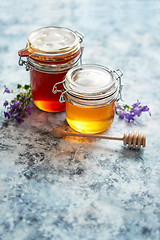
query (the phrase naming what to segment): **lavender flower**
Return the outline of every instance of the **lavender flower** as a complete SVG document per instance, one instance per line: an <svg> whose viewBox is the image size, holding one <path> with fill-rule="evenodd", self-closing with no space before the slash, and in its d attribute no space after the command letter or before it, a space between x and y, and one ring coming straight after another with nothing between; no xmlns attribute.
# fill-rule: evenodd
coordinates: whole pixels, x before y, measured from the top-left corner
<svg viewBox="0 0 160 240"><path fill-rule="evenodd" d="M126 113L124 111L120 110L119 112L119 116L122 120L123 119L126 117Z"/></svg>
<svg viewBox="0 0 160 240"><path fill-rule="evenodd" d="M3 93L10 93L11 92L6 86L5 84L4 87L5 89Z"/></svg>
<svg viewBox="0 0 160 240"><path fill-rule="evenodd" d="M123 105L121 106L118 101L116 102L115 109L116 114L118 114L121 119L124 119L128 121L128 122L136 120L135 119L135 117L140 117L143 111L144 112L148 112L151 117L151 114L149 110L148 106L142 106L140 101L138 99L137 102L132 105L131 107L127 105Z"/></svg>
<svg viewBox="0 0 160 240"><path fill-rule="evenodd" d="M135 114L131 111L125 115L125 120L126 118L129 123L132 119L134 122L135 118Z"/></svg>
<svg viewBox="0 0 160 240"><path fill-rule="evenodd" d="M19 123L24 122L24 121L20 116L16 115L15 118Z"/></svg>
<svg viewBox="0 0 160 240"><path fill-rule="evenodd" d="M3 106L5 106L6 107L9 103L6 99L5 102L4 101Z"/></svg>
<svg viewBox="0 0 160 240"><path fill-rule="evenodd" d="M11 115L10 116L10 112L4 112L4 114L5 118L6 118L10 119Z"/></svg>
<svg viewBox="0 0 160 240"><path fill-rule="evenodd" d="M18 92L16 96L10 103L6 100L5 101L3 104L3 106L8 110L4 112L4 114L5 118L12 119L16 119L19 123L24 122L23 118L28 114L29 115L31 115L31 112L33 108L29 106L30 102L31 98L32 100L30 85L26 85L22 86L19 84L17 86ZM13 91L8 89L6 86L4 86L5 90L4 89L4 93L13 93Z"/></svg>
<svg viewBox="0 0 160 240"><path fill-rule="evenodd" d="M24 110L28 113L26 114L31 115L31 112L34 107L31 107L27 105L24 107Z"/></svg>

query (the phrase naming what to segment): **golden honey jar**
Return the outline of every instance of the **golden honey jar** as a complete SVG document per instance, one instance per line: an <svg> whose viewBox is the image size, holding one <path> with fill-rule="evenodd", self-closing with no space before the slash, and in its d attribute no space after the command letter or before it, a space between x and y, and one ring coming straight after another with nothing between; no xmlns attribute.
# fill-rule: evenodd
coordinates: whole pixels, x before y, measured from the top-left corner
<svg viewBox="0 0 160 240"><path fill-rule="evenodd" d="M66 119L71 128L79 132L88 133L92 134L102 132L108 129L112 122L114 117L115 102L121 92L121 78L123 74L120 69L113 71L104 66L93 64L95 65L90 65L86 64L73 67L69 70L64 78L63 83L64 90L61 94L59 101L62 103L66 101ZM58 88L59 83L54 85L53 89L53 93L57 94Z"/></svg>

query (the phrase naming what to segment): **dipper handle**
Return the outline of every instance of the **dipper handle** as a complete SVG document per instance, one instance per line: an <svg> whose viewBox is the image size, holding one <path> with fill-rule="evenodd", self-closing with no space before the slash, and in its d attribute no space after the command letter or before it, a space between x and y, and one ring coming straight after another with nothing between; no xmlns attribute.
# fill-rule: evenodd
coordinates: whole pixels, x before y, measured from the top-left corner
<svg viewBox="0 0 160 240"><path fill-rule="evenodd" d="M141 133L142 132L136 133L135 131L132 135L132 132L129 132L129 134L126 133L125 132L123 137L119 137L109 136L97 134L86 134L70 132L67 132L59 128L55 128L54 130L53 128L52 134L54 137L61 138L70 136L75 137L81 137L94 138L105 139L112 140L116 140L123 141L123 143L126 147L127 144L129 148L133 147L133 149L135 149L137 145L138 149L140 149L142 145L144 148L146 145L146 135Z"/></svg>

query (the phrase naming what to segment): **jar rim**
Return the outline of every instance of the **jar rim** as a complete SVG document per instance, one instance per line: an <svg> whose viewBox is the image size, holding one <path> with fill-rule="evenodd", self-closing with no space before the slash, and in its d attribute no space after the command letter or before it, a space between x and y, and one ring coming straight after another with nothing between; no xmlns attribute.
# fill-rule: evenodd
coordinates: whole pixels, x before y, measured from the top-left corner
<svg viewBox="0 0 160 240"><path fill-rule="evenodd" d="M27 48L28 53L29 52L30 56L34 58L39 57L37 58L45 57L49 57L53 59L63 58L68 57L68 55L74 56L81 48L82 37L75 32L68 28L52 26L47 26L49 27L38 28L40 29L35 30L29 34L27 41L28 41Z"/></svg>
<svg viewBox="0 0 160 240"><path fill-rule="evenodd" d="M114 75L114 71L111 70L104 66L96 64L81 64L83 65L76 66L70 69L67 73L64 79L64 83L63 83L65 91L74 96L83 99L101 99L106 98L112 96L116 95L115 94L118 90L118 81L116 81L116 79Z"/></svg>

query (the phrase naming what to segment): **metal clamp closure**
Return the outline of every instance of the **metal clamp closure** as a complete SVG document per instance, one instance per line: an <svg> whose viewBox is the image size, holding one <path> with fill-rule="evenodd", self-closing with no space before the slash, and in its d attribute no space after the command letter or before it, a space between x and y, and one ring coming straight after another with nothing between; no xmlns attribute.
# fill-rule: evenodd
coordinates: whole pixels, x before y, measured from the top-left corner
<svg viewBox="0 0 160 240"><path fill-rule="evenodd" d="M24 52L24 51L28 50L26 48L22 50L19 58L19 63L18 61L19 66L24 66L22 65L26 64L26 61L22 60L22 56Z"/></svg>
<svg viewBox="0 0 160 240"><path fill-rule="evenodd" d="M28 49L26 48L22 50L19 58L19 63L18 61L19 66L21 66L25 65L26 71L32 70L31 69L29 65L29 57L23 56L23 53ZM22 57L26 57L27 60L23 60Z"/></svg>
<svg viewBox="0 0 160 240"><path fill-rule="evenodd" d="M75 33L79 38L79 43L82 43L84 38L84 35L81 33L77 31L75 31Z"/></svg>
<svg viewBox="0 0 160 240"><path fill-rule="evenodd" d="M61 94L59 100L60 103L64 103L66 101L66 97L63 95L68 91L63 90L65 89L59 90L57 89L57 85L61 84L65 82L65 80L64 80L60 82L59 82L54 85L52 90L53 94L56 94L57 92L61 92Z"/></svg>
<svg viewBox="0 0 160 240"><path fill-rule="evenodd" d="M59 90L57 89L57 85L62 84L63 84L65 80L64 80L60 82L59 82L54 85L52 90L53 94L56 94L58 92L63 92L63 90Z"/></svg>
<svg viewBox="0 0 160 240"><path fill-rule="evenodd" d="M116 70L114 70L113 73L115 73L117 76L116 80L120 81L119 82L119 95L121 100L123 100L122 97L122 90L123 86L122 83L121 78L123 75L123 74L122 70L118 69Z"/></svg>
<svg viewBox="0 0 160 240"><path fill-rule="evenodd" d="M63 91L63 89L59 99L59 102L62 103L66 102L66 97L63 95L68 91Z"/></svg>

